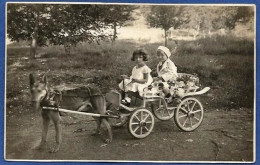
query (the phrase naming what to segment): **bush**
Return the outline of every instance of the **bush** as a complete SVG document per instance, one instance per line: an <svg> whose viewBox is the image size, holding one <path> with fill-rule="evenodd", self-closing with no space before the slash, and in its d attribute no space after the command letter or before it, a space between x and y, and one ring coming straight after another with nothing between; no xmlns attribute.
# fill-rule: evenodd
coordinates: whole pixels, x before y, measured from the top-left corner
<svg viewBox="0 0 260 165"><path fill-rule="evenodd" d="M254 43L252 40L237 38L233 36L221 36L217 35L210 38L209 37L205 38L203 38L193 41L178 41L178 44L177 55L197 54L206 55L222 55L226 54L239 55L253 55L254 53Z"/></svg>
<svg viewBox="0 0 260 165"><path fill-rule="evenodd" d="M159 45L164 45L161 43L146 44L140 45L128 40L118 41L113 44L105 41L99 44L94 44L80 43L77 47L72 48L71 55L66 55L62 46L52 46L41 48L38 51L42 56L36 60L27 60L22 61L21 57L28 55L29 49L8 48L8 66L16 61L20 61L22 65L17 70L13 71L7 68L7 97L22 96L21 89L25 87L17 86L17 82L21 82L28 85L28 76L20 79L23 74L30 72L43 73L49 70L50 84L59 84L63 82L70 83L87 83L90 78L93 82L101 88L103 92L107 92L111 88L117 88L121 79L120 75L125 74L130 74L133 67L136 63L131 61L132 52L138 47L144 47L148 52L150 56L147 65L155 71L158 63L156 56L156 50ZM211 107L221 108L240 107L248 107L252 108L254 97L253 93L254 89L254 74L253 42L251 41L227 37L218 36L215 38L207 38L194 41L178 41L178 46L176 54L172 55L171 58L178 68L178 72L193 74L197 74L200 79L202 86L207 86L211 87L210 93L213 97L205 98ZM169 42L169 49L174 47L175 42Z"/></svg>

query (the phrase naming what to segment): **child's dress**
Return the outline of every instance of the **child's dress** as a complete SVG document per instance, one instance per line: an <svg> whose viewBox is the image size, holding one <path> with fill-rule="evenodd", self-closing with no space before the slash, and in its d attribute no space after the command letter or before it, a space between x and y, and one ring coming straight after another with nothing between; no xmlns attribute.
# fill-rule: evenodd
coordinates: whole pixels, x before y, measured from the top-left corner
<svg viewBox="0 0 260 165"><path fill-rule="evenodd" d="M177 73L177 68L173 62L168 58L162 65L162 62L161 62L157 65L157 69L158 77L162 77L165 82L169 81L170 80L176 80L177 76L178 76Z"/></svg>
<svg viewBox="0 0 260 165"><path fill-rule="evenodd" d="M126 91L124 92L130 91L135 92L139 92L139 95L142 96L143 96L144 88L148 87L152 82L153 80L150 74L151 70L147 65L141 66L143 67L138 68L135 66L132 71L132 76L131 74L130 79L126 79L122 81L119 85L119 87L120 89ZM144 79L144 74L147 73L148 75L148 80L147 82L143 84L134 82L134 83L131 82L133 78L134 79Z"/></svg>

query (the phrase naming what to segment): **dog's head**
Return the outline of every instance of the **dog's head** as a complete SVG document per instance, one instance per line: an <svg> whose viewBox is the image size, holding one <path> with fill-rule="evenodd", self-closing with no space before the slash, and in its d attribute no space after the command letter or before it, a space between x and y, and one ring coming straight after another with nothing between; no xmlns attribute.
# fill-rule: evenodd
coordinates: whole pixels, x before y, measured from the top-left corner
<svg viewBox="0 0 260 165"><path fill-rule="evenodd" d="M40 106L40 104L44 98L47 94L47 78L45 74L40 81L36 81L33 75L31 73L29 76L29 80L31 96L32 101L34 108L34 110L38 110Z"/></svg>

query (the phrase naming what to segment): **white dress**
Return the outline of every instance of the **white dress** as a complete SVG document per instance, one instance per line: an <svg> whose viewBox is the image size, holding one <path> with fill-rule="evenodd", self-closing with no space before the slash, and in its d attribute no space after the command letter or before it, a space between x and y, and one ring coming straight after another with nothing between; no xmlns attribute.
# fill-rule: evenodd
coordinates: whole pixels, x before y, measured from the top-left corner
<svg viewBox="0 0 260 165"><path fill-rule="evenodd" d="M176 80L178 76L177 72L177 68L173 62L168 58L164 63L160 62L159 63L157 66L157 72L158 76L163 78L164 82L161 83L163 83L165 88L169 88L169 86L167 82L168 81L176 81Z"/></svg>
<svg viewBox="0 0 260 165"><path fill-rule="evenodd" d="M130 79L126 79L122 81L119 85L119 88L124 91L127 92L127 91L138 92L140 96L144 96L143 95L144 88L148 87L152 82L153 80L150 74L151 73L151 69L146 65L142 66L143 67L138 68L135 66L132 71L132 76L131 74ZM147 82L143 84L134 82L135 83L132 83L132 79L136 79L141 80L139 79L144 79L144 74L148 73L148 80Z"/></svg>
<svg viewBox="0 0 260 165"><path fill-rule="evenodd" d="M176 80L176 79L178 76L177 72L177 68L173 62L168 58L162 65L162 62L160 62L157 66L157 72L159 77L162 77L165 82L167 82L169 80ZM160 67L161 65L161 69Z"/></svg>

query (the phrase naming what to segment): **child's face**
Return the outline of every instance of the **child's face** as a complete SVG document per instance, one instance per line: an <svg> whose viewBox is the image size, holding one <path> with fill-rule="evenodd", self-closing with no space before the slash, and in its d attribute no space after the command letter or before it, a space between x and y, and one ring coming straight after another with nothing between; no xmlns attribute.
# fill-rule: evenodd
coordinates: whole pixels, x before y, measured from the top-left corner
<svg viewBox="0 0 260 165"><path fill-rule="evenodd" d="M135 62L136 60L137 64L143 64L144 63L143 58L143 56L141 55L136 55L135 58Z"/></svg>
<svg viewBox="0 0 260 165"><path fill-rule="evenodd" d="M158 60L163 62L163 61L167 60L168 57L167 57L163 51L159 50L157 52L157 56Z"/></svg>

